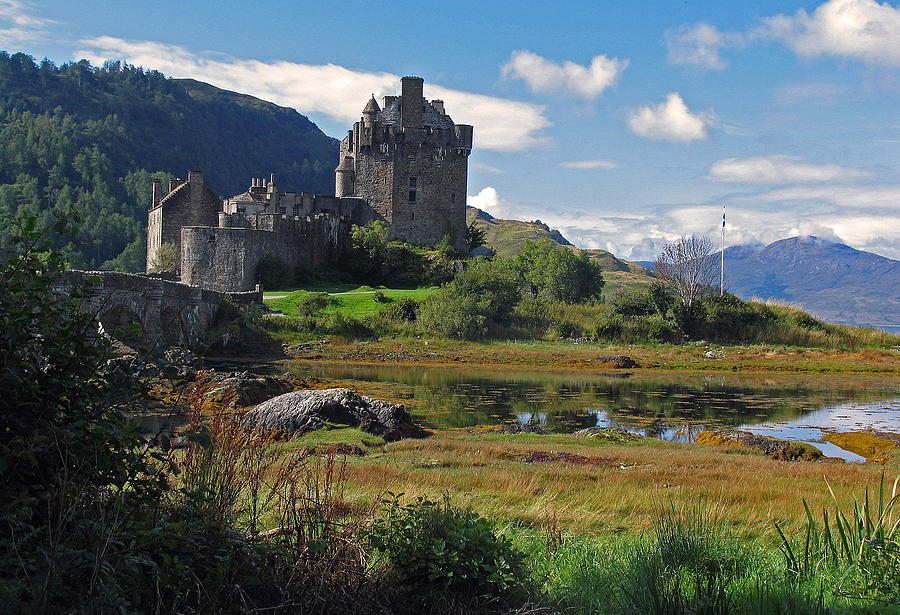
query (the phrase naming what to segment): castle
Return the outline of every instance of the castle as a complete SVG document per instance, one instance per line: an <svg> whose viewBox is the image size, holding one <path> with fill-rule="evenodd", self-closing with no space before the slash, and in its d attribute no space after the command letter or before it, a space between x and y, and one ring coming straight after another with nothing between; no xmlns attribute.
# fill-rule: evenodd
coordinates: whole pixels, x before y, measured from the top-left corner
<svg viewBox="0 0 900 615"><path fill-rule="evenodd" d="M453 123L441 100L426 101L423 95L423 79L404 76L400 96L385 96L380 107L373 96L363 108L362 116L341 142L339 163L335 171L335 196L278 191L274 174L267 179L253 178L248 191L221 201L204 183L201 171L189 170L188 179L171 181L165 197L159 180L153 180L147 239L147 271L160 262L162 245L174 246L174 270L185 284L226 292L251 290L256 284L256 268L263 259L274 258L288 265L315 267L336 258L346 245L351 225L363 225L378 219L387 223L392 238L420 244L434 245L449 234L458 250L465 246L465 209L468 156L472 147L473 126Z"/></svg>

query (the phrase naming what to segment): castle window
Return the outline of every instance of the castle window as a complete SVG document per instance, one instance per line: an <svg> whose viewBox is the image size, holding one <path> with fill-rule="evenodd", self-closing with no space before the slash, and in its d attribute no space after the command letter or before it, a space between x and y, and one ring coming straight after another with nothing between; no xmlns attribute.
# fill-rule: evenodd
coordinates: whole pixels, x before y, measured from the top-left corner
<svg viewBox="0 0 900 615"><path fill-rule="evenodd" d="M451 193L450 200L451 198L451 203L455 203L455 193Z"/></svg>
<svg viewBox="0 0 900 615"><path fill-rule="evenodd" d="M408 202L412 203L416 202L417 190L417 177L409 177L409 195Z"/></svg>

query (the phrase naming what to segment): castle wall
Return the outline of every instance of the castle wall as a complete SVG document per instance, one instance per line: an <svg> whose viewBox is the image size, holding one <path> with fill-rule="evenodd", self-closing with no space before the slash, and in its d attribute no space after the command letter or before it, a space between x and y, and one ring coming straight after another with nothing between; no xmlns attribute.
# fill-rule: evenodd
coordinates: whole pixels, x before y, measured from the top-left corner
<svg viewBox="0 0 900 615"><path fill-rule="evenodd" d="M215 226L218 222L218 214L222 209L222 202L209 188L204 185L201 172L191 170L187 181L178 185L148 213L147 269L148 273L159 248L163 244L173 244L176 248L176 254L180 254L181 246L181 228L185 226ZM180 271L180 258L176 257L176 274Z"/></svg>
<svg viewBox="0 0 900 615"><path fill-rule="evenodd" d="M261 214L248 219L250 226L246 228L186 227L182 229L181 278L183 283L224 292L250 291L256 286L256 268L265 257L276 257L289 266L316 267L336 258L343 249L349 234L349 221L345 218L329 215L319 215L298 219L284 218L279 215Z"/></svg>

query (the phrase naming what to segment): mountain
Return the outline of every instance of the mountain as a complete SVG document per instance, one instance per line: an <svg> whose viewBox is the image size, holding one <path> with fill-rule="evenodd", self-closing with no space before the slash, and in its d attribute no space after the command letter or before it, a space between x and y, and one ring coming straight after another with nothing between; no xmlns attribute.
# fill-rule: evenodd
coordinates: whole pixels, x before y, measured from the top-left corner
<svg viewBox="0 0 900 615"><path fill-rule="evenodd" d="M185 176L188 169L203 169L205 184L224 197L246 190L250 179L274 172L279 186L289 190L332 193L339 141L324 134L314 123L294 110L192 80L176 80L115 61L98 68L83 60L58 66L47 60L37 63L28 54L0 52L0 247L6 243L13 217L28 213L48 220L53 210L77 209L83 217L81 233L75 238L74 265L85 268L106 267L133 271L143 269L145 230L151 175L164 179Z"/></svg>
<svg viewBox="0 0 900 615"><path fill-rule="evenodd" d="M817 316L831 322L862 325L900 325L900 261L858 250L846 245L810 236L784 239L765 246L738 246L725 249L726 287L732 293L746 299L757 298L781 301L799 306Z"/></svg>

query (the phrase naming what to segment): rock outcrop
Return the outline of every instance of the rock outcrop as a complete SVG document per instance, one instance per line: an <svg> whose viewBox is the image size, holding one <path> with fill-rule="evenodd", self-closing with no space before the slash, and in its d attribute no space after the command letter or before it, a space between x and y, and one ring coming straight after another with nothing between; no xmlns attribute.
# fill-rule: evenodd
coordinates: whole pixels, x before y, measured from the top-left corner
<svg viewBox="0 0 900 615"><path fill-rule="evenodd" d="M349 388L332 388L330 389L293 391L268 400L260 404L245 416L244 423L266 429L278 429L289 433L301 435L319 429L330 423L357 427L365 432L383 437L387 442L407 437L424 437L427 433L412 422L411 417L402 405L374 399L361 395Z"/></svg>

